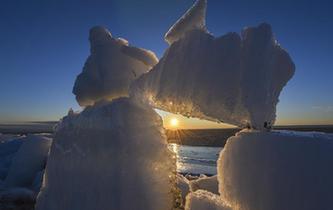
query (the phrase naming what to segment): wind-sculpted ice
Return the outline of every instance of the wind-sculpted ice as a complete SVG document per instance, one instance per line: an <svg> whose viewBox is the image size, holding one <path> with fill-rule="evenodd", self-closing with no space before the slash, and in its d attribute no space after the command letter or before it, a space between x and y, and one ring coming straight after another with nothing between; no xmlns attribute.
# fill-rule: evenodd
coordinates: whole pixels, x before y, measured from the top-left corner
<svg viewBox="0 0 333 210"><path fill-rule="evenodd" d="M333 135L313 132L289 132L282 131L262 132L245 130L228 139L218 161L218 172L219 190L223 200L231 204L234 210L276 210L287 209L300 210L333 209L332 199L333 191L333 152Z"/></svg>
<svg viewBox="0 0 333 210"><path fill-rule="evenodd" d="M127 98L121 98L108 102L100 102L92 106L87 107L79 115L70 111L68 116L64 117L57 128L45 173L44 183L37 200L36 210L72 210L77 209L84 210L101 209L118 210L122 209L151 210L172 210L175 193L175 163L174 154L168 149L161 118L151 107L136 103Z"/></svg>
<svg viewBox="0 0 333 210"><path fill-rule="evenodd" d="M241 36L236 33L230 33L216 38L202 29L189 30L184 28L185 35L175 42L168 48L159 62L153 69L132 83L130 95L141 101L149 103L157 108L174 113L179 113L186 116L225 122L243 127L248 126L259 129L270 126L275 120L276 107L281 90L294 73L295 67L288 53L280 47L273 35L270 25L264 23L256 27L248 27L242 31ZM179 27L176 31L181 31Z"/></svg>
<svg viewBox="0 0 333 210"><path fill-rule="evenodd" d="M128 95L128 89L131 82L142 74L146 72L154 65L158 62L158 60L154 53L148 50L143 49L130 46L127 41L121 38L113 38L110 32L105 28L97 26L91 29L89 38L91 46L91 55L88 57L83 69L82 73L78 75L74 86L73 91L79 104L83 106L91 105L98 101L103 99L108 100L119 97Z"/></svg>
<svg viewBox="0 0 333 210"><path fill-rule="evenodd" d="M198 0L168 31L165 36L165 40L170 44L171 44L176 41L183 37L186 33L187 32L191 30L196 29L206 30L205 22L206 10L207 0Z"/></svg>

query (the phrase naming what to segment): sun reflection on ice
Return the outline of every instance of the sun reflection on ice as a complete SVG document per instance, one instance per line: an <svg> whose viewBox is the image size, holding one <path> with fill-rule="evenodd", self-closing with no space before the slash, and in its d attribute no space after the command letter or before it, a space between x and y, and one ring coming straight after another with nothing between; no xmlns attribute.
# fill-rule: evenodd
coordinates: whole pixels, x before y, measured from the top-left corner
<svg viewBox="0 0 333 210"><path fill-rule="evenodd" d="M176 158L176 163L177 171L181 171L179 170L184 167L182 163L179 160L179 151L180 149L178 144L172 143L170 144L168 144L169 151L170 149L174 154L173 158Z"/></svg>

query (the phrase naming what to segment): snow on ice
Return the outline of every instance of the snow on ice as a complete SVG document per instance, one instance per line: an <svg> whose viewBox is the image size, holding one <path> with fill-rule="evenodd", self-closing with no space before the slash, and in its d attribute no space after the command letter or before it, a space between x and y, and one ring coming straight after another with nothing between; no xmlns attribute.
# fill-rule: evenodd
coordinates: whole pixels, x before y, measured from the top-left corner
<svg viewBox="0 0 333 210"><path fill-rule="evenodd" d="M207 2L199 0L193 8L172 27L166 36L166 40L172 43L158 63L147 73L143 75L132 84L130 95L141 101L150 103L154 107L167 111L184 115L190 117L196 117L220 122L221 121L242 127L249 126L259 129L272 125L275 121L276 106L280 92L287 82L293 76L295 67L289 55L278 43L275 39L269 24L263 23L256 27L248 27L242 31L241 36L236 33L229 33L217 38L212 35L202 26ZM201 27L193 27L197 25Z"/></svg>
<svg viewBox="0 0 333 210"><path fill-rule="evenodd" d="M333 162L333 136L327 134L315 132L300 132L280 131L264 132L244 130L229 138L225 147L221 153L218 162L218 172L219 190L223 199L232 205L234 209L267 210L265 209L274 210L288 209L299 210L311 210L318 209L327 210L333 208L332 202L333 188L333 168L331 167Z"/></svg>
<svg viewBox="0 0 333 210"><path fill-rule="evenodd" d="M220 196L204 190L197 190L197 191L189 193L186 198L186 203L185 210L232 210L232 208L220 198Z"/></svg>
<svg viewBox="0 0 333 210"><path fill-rule="evenodd" d="M137 48L129 45L127 40L120 38L113 38L110 32L106 29L99 26L91 28L89 37L91 48L91 55L88 57L83 69L82 73L78 75L74 86L73 91L79 104L83 106L91 105L102 99L106 99L110 100L119 97L128 95L128 89L131 82L142 74L146 72L159 61L153 52L141 48Z"/></svg>
<svg viewBox="0 0 333 210"><path fill-rule="evenodd" d="M153 210L168 210L173 207L176 173L175 159L174 154L168 149L161 118L151 107L138 104L128 98L119 98L109 102L100 102L92 106L87 107L79 115L72 112L67 116L63 118L57 129L45 173L44 183L36 204L36 210L69 210L78 209L82 210L101 209L117 210L122 209Z"/></svg>

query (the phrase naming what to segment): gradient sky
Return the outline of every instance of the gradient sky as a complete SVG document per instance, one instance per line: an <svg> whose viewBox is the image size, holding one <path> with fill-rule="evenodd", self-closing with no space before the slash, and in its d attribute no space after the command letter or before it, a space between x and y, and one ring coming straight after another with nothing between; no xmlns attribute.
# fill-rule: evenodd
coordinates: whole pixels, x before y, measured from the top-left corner
<svg viewBox="0 0 333 210"><path fill-rule="evenodd" d="M89 53L88 31L92 26L99 25L107 27L114 36L126 38L133 45L153 50L160 58L167 46L163 39L164 34L173 23L191 6L194 0L110 0L106 1L92 0L29 0L0 0L0 122L18 121L57 120L67 113L69 108L79 109L74 96L71 92L77 74L81 72L84 63ZM333 24L332 3L328 0L282 0L278 1L260 0L208 0L207 23L209 31L218 36L230 31L240 32L243 27L250 25L256 25L262 22L270 23L279 42L290 54L296 65L296 73L294 77L283 90L278 107L278 124L333 124ZM182 127L221 127L219 125L191 119L184 120L180 119ZM162 113L166 120L172 117L166 113Z"/></svg>

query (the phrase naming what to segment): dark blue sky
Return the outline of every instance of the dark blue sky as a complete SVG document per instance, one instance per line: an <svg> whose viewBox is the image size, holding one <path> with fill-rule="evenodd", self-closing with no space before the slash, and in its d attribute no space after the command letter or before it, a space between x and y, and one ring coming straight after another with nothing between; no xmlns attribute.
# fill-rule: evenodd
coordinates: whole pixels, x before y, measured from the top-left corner
<svg viewBox="0 0 333 210"><path fill-rule="evenodd" d="M167 46L163 39L164 34L168 29L192 4L194 0L110 0L106 1L42 0L0 0L0 121L56 120L65 114L70 107L78 109L75 99L71 92L76 75L80 73L86 58L89 54L88 29L95 25L102 25L107 27L114 36L128 39L131 44L153 50L160 58ZM240 32L243 27L250 25L256 25L262 22L270 23L279 42L290 54L296 65L296 73L294 77L283 90L278 107L278 123L283 124L316 124L333 123L333 41L333 4L328 0L298 0L294 1L288 0L275 1L263 0L208 0L207 23L209 31L218 36L230 31Z"/></svg>

